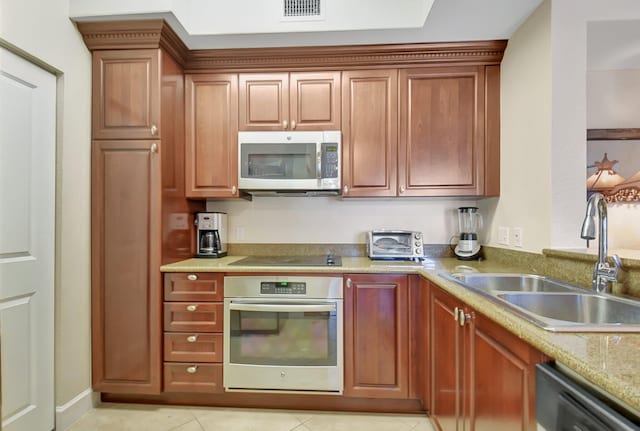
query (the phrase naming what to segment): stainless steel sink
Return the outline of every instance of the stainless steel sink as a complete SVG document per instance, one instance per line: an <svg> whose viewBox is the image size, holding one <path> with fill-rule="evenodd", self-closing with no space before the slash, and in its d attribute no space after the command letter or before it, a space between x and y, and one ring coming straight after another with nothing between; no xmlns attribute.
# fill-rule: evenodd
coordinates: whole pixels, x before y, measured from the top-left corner
<svg viewBox="0 0 640 431"><path fill-rule="evenodd" d="M578 288L554 279L538 275L530 274L485 273L455 273L440 274L469 288L486 292L503 291L528 292L567 292L576 291Z"/></svg>
<svg viewBox="0 0 640 431"><path fill-rule="evenodd" d="M485 297L493 302L504 306L520 316L546 330L560 332L640 332L640 301L604 294L600 294L551 278L532 274L476 273L453 272L440 274L440 276L455 282Z"/></svg>
<svg viewBox="0 0 640 431"><path fill-rule="evenodd" d="M577 331L640 331L640 303L632 300L592 293L497 293L497 298L519 308L519 312L547 329L554 330L570 329Z"/></svg>

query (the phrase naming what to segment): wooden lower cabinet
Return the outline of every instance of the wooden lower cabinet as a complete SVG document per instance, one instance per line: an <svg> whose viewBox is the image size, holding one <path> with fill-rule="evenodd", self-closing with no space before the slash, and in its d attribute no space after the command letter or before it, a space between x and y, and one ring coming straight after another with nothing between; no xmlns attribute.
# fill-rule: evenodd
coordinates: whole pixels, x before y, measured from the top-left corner
<svg viewBox="0 0 640 431"><path fill-rule="evenodd" d="M345 368L344 395L351 397L386 398L407 398L409 394L408 329L408 275L345 274L344 300L345 304L345 348L344 356Z"/></svg>
<svg viewBox="0 0 640 431"><path fill-rule="evenodd" d="M158 150L161 141L131 140L114 141L94 141L92 145L92 369L93 390L103 392L140 393L159 393L161 388L161 363L160 296L161 278L158 269L161 263L161 162Z"/></svg>
<svg viewBox="0 0 640 431"><path fill-rule="evenodd" d="M224 275L220 273L166 273L164 277L164 386L164 391L170 393L176 392L191 393L224 393L222 368L223 356L223 283Z"/></svg>
<svg viewBox="0 0 640 431"><path fill-rule="evenodd" d="M431 290L430 332L431 336L431 416L441 431L458 430L490 431L535 430L535 365L545 359L544 355L482 314L478 313L433 284Z"/></svg>
<svg viewBox="0 0 640 431"><path fill-rule="evenodd" d="M182 363L164 363L164 388L165 392L180 392L191 393L195 392L212 393L219 393L223 392L222 381L223 374L222 369L222 364L204 364Z"/></svg>

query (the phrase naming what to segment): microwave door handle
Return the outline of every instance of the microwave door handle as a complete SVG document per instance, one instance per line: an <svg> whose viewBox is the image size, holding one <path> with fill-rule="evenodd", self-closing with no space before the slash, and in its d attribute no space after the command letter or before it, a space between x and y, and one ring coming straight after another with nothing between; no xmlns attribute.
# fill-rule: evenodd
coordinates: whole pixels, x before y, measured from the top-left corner
<svg viewBox="0 0 640 431"><path fill-rule="evenodd" d="M255 304L233 303L229 303L229 309L235 311L248 311L281 312L325 312L336 311L336 306L332 304L303 305L303 304L288 305L280 304Z"/></svg>
<svg viewBox="0 0 640 431"><path fill-rule="evenodd" d="M317 178L318 180L322 179L322 145L319 141L316 144L316 168Z"/></svg>

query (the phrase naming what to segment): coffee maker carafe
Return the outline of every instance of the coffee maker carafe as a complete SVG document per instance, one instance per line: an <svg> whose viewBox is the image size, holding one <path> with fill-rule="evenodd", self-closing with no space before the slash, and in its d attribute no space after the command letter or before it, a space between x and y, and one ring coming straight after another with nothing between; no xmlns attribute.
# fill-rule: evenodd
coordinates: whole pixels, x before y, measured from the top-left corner
<svg viewBox="0 0 640 431"><path fill-rule="evenodd" d="M197 235L196 256L198 257L219 258L227 255L226 227L227 215L224 213L197 213L195 221Z"/></svg>
<svg viewBox="0 0 640 431"><path fill-rule="evenodd" d="M482 217L477 207L460 207L458 210L459 232L459 241L454 251L459 260L474 260L480 258L480 251L481 247L479 243L478 236L479 231L482 227Z"/></svg>

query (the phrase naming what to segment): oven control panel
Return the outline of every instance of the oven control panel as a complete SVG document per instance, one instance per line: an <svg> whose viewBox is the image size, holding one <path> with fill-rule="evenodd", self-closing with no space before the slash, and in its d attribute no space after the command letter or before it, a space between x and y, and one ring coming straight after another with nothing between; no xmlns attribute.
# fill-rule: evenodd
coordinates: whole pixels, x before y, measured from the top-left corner
<svg viewBox="0 0 640 431"><path fill-rule="evenodd" d="M275 281L266 282L262 281L260 287L260 293L269 295L270 294L278 295L283 294L292 295L306 295L306 283L304 282Z"/></svg>

